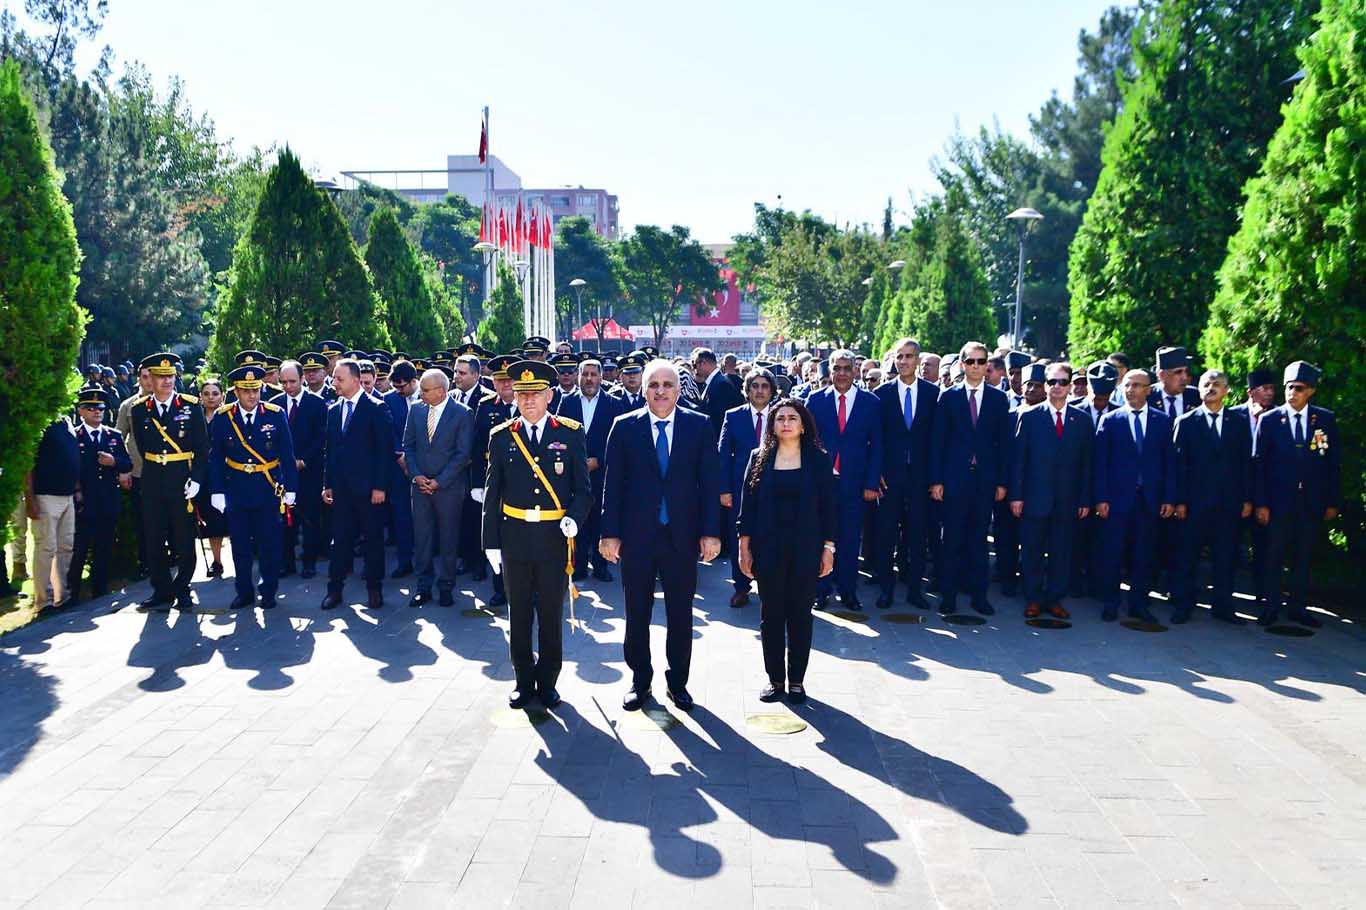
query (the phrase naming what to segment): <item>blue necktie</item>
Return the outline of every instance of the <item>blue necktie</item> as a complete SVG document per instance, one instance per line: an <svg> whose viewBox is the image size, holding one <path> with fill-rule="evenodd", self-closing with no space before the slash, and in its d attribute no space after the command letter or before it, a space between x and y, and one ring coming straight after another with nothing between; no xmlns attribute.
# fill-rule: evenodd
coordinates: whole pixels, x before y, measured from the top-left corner
<svg viewBox="0 0 1366 910"><path fill-rule="evenodd" d="M908 387L905 393L903 415L906 428L910 430L912 427L914 417L913 406L912 389Z"/></svg>
<svg viewBox="0 0 1366 910"><path fill-rule="evenodd" d="M656 423L658 433L656 448L656 453L660 471L662 477L667 477L669 458L669 447L666 433L667 421L661 420ZM669 521L667 505L667 496L663 495L660 502L659 521L661 525L667 525Z"/></svg>
<svg viewBox="0 0 1366 910"><path fill-rule="evenodd" d="M347 400L344 405L344 408L342 424L342 431L345 432L348 428L353 406L353 401Z"/></svg>
<svg viewBox="0 0 1366 910"><path fill-rule="evenodd" d="M1144 440L1144 434L1142 421L1139 413L1134 411L1133 418L1133 432L1135 444L1139 454L1142 455Z"/></svg>

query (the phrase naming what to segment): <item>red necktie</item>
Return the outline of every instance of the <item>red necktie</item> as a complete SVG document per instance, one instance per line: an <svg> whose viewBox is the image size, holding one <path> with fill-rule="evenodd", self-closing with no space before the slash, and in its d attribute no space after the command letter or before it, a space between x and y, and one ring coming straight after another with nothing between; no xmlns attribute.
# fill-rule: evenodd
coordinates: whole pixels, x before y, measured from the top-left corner
<svg viewBox="0 0 1366 910"><path fill-rule="evenodd" d="M844 395L837 395L839 400L838 409L838 428L841 436L845 429L847 419L846 402ZM840 467L840 456L837 452L833 470L838 475Z"/></svg>
<svg viewBox="0 0 1366 910"><path fill-rule="evenodd" d="M974 430L978 421L978 406L975 398L976 390L970 388L969 393L970 398L969 403L971 420Z"/></svg>
<svg viewBox="0 0 1366 910"><path fill-rule="evenodd" d="M763 434L762 423L763 420L762 413L756 415L756 445L762 444L762 438Z"/></svg>
<svg viewBox="0 0 1366 910"><path fill-rule="evenodd" d="M1059 411L1054 413L1056 418L1055 429L1057 438L1061 440L1064 432L1061 412Z"/></svg>

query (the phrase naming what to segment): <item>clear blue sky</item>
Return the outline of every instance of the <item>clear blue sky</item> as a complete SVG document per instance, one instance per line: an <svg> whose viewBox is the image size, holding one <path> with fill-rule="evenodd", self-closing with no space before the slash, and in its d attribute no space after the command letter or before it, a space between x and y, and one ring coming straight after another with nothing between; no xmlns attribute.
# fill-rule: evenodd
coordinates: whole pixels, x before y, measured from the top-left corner
<svg viewBox="0 0 1366 910"><path fill-rule="evenodd" d="M141 60L160 82L174 73L186 80L189 96L239 147L289 142L306 164L327 175L358 168L445 168L445 154L476 151L480 107L492 107L492 150L532 186L583 184L619 194L623 223L687 224L701 241L721 241L751 225L753 201L776 202L843 221L878 223L888 194L899 211L934 185L927 163L959 123L967 131L998 118L1004 128L1024 135L1028 116L1055 90L1070 96L1079 29L1095 29L1106 0L980 0L814 3L697 0L680 4L586 0L572 3L362 2L311 3L253 0L226 4L160 0L113 0L102 37L123 61Z"/></svg>

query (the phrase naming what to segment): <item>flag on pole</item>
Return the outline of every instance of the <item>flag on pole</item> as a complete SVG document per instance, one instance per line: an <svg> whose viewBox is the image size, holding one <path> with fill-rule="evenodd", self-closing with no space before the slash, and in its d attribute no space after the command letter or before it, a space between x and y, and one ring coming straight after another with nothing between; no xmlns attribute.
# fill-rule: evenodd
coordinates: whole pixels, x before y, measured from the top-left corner
<svg viewBox="0 0 1366 910"><path fill-rule="evenodd" d="M481 132L478 151L479 161L482 165L487 162L488 152L488 146L487 123L481 120Z"/></svg>
<svg viewBox="0 0 1366 910"><path fill-rule="evenodd" d="M489 206L486 201L481 207L481 216L479 233L478 238L479 242L490 242Z"/></svg>

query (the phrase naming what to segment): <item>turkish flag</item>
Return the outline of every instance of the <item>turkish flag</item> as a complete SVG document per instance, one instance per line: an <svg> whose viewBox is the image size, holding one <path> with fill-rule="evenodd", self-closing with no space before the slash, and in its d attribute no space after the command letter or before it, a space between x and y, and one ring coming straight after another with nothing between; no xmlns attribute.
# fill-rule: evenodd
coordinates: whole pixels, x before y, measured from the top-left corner
<svg viewBox="0 0 1366 910"><path fill-rule="evenodd" d="M479 143L478 154L479 160L481 164L486 163L488 154L488 148L487 125L481 122L481 134Z"/></svg>

